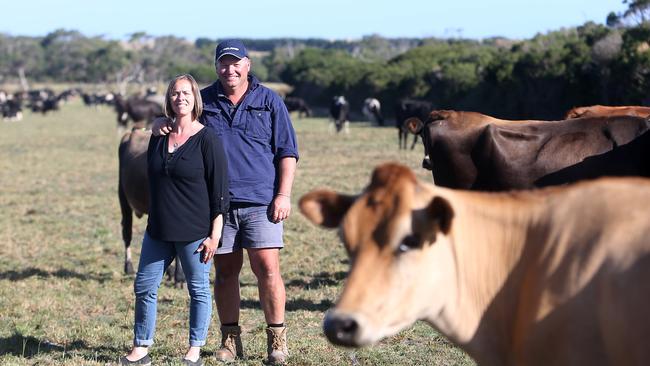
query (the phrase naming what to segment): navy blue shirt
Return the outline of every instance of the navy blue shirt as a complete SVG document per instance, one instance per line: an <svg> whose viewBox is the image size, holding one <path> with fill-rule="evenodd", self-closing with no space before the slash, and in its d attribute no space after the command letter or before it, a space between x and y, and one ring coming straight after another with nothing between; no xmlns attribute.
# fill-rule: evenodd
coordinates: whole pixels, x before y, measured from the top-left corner
<svg viewBox="0 0 650 366"><path fill-rule="evenodd" d="M168 152L168 136L151 136L147 153L150 195L147 231L152 238L164 241L194 241L210 236L212 227L212 221L220 214L225 214L229 207L227 168L227 162L221 141L211 129L204 128L190 138L173 153Z"/></svg>
<svg viewBox="0 0 650 366"><path fill-rule="evenodd" d="M228 161L230 195L232 202L269 205L277 191L279 177L278 163L283 157L293 157L298 159L298 153L296 135L290 120L288 111L279 95L263 85L254 76L249 75L249 90L237 107L233 105L224 93L219 80L200 91L204 106L201 122L215 131L221 138Z"/></svg>

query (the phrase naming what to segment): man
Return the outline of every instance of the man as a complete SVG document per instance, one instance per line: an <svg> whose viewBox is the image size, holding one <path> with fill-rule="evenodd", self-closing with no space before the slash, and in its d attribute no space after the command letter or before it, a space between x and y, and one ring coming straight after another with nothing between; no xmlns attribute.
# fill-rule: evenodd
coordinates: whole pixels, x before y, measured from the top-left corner
<svg viewBox="0 0 650 366"><path fill-rule="evenodd" d="M291 213L290 197L298 155L296 137L286 108L282 100L276 93L260 84L258 79L250 74L251 62L244 44L238 40L224 40L216 48L215 62L218 80L201 91L205 110L200 120L203 124L214 129L222 139L228 162L231 202L230 209L225 219L222 243L215 256L216 278L214 289L215 300L221 325L222 338L221 347L216 353L216 358L221 361L230 361L243 356L239 318L240 303L239 276L243 263L243 247L247 250L251 268L257 278L259 295L266 322L268 362L283 363L288 356L284 318L286 296L279 263L279 251L283 246L283 222ZM167 133L168 127L166 121L154 123L154 133Z"/></svg>

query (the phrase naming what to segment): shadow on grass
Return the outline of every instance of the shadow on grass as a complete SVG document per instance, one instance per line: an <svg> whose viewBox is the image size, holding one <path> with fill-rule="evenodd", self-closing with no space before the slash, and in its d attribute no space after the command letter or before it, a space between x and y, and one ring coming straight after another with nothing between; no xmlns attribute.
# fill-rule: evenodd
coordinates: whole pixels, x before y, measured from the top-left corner
<svg viewBox="0 0 650 366"><path fill-rule="evenodd" d="M298 287L310 289L315 289L326 286L336 286L340 285L341 281L347 276L347 272L341 271L333 274L326 272L322 272L313 276L311 280L307 281L300 279L293 280L287 283L287 286L292 287Z"/></svg>
<svg viewBox="0 0 650 366"><path fill-rule="evenodd" d="M72 278L86 281L87 280L98 281L96 282L103 283L113 278L109 273L97 275L98 274L79 273L65 269L61 269L54 271L47 271L36 268L26 268L19 271L13 270L2 272L0 272L0 280L20 281L32 277L37 277L48 278L52 277L66 279L70 279Z"/></svg>
<svg viewBox="0 0 650 366"><path fill-rule="evenodd" d="M295 299L293 300L288 300L285 305L285 310L289 312L294 311L302 310L309 311L313 311L324 312L330 308L335 304L329 300L322 300L317 303L312 301L301 299ZM261 305L259 301L253 300L242 300L240 307L243 309L261 309Z"/></svg>
<svg viewBox="0 0 650 366"><path fill-rule="evenodd" d="M15 331L10 337L0 338L0 356L9 355L30 359L40 354L69 353L75 353L75 355L101 362L116 362L116 355L123 351L121 348L101 346L97 347L89 347L84 340L75 340L65 345L55 344L48 341L30 336L25 336Z"/></svg>

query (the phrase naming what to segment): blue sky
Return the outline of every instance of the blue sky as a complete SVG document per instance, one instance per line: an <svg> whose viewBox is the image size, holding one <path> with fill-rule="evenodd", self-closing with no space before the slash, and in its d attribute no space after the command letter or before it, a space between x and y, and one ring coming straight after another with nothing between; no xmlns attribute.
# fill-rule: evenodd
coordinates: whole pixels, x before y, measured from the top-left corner
<svg viewBox="0 0 650 366"><path fill-rule="evenodd" d="M374 0L335 0L321 1L299 0L164 0L154 1L132 0L3 0L0 21L0 32L12 35L42 36L56 29L78 30L87 36L103 36L109 39L124 39L131 33L142 31L154 36L171 35L193 40L198 37L217 38L235 37L256 38L294 37L298 38L355 39L375 33L386 37L458 37L478 39L494 36L503 36L516 39L529 38L539 33L580 25L588 21L604 23L608 12L621 12L628 7L620 0Z"/></svg>

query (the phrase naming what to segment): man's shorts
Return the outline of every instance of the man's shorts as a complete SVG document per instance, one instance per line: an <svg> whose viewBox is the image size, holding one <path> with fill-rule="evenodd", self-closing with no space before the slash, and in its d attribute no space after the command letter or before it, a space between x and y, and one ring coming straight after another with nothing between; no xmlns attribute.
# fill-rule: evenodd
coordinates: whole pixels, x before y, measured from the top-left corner
<svg viewBox="0 0 650 366"><path fill-rule="evenodd" d="M283 222L273 223L268 212L269 207L265 205L254 205L233 203L230 208L224 219L224 226L221 245L217 250L217 254L225 254L234 252L243 248L252 249L275 248L283 248Z"/></svg>

